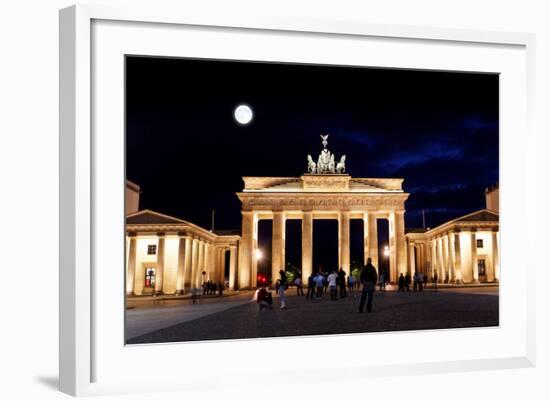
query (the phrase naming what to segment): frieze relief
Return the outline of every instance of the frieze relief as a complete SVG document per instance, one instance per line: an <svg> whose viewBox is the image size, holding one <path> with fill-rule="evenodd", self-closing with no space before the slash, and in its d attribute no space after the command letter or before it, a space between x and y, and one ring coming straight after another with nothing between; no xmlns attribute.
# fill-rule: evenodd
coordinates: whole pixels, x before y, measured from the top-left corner
<svg viewBox="0 0 550 401"><path fill-rule="evenodd" d="M381 207L393 209L402 209L406 198L361 198L349 197L327 198L322 197L314 198L273 198L252 197L242 199L243 210L260 209L283 209L298 210L306 208L315 209L366 208L377 208Z"/></svg>

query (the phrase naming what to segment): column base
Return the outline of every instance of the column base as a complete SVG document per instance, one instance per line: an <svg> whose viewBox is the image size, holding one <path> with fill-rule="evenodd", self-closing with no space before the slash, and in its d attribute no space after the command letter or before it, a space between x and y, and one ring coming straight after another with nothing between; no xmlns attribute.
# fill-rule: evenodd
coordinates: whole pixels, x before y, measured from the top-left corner
<svg viewBox="0 0 550 401"><path fill-rule="evenodd" d="M180 296L184 294L184 290L180 289L181 290L177 290L175 293L176 296Z"/></svg>
<svg viewBox="0 0 550 401"><path fill-rule="evenodd" d="M154 291L153 296L158 296L163 295L163 292L161 291Z"/></svg>

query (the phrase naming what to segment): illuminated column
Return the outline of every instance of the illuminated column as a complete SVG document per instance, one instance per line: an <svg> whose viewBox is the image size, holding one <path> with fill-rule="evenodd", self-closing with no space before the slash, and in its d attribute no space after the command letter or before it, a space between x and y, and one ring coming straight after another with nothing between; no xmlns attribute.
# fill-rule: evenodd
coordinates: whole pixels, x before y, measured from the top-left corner
<svg viewBox="0 0 550 401"><path fill-rule="evenodd" d="M251 280L252 262L254 258L253 250L254 242L254 212L248 212L242 211L242 231L239 249L239 263L238 270L239 268L238 277L239 283L238 285L240 289L251 288Z"/></svg>
<svg viewBox="0 0 550 401"><path fill-rule="evenodd" d="M411 276L412 277L416 269L416 260L415 247L414 243L410 242L409 245L409 267L408 271Z"/></svg>
<svg viewBox="0 0 550 401"><path fill-rule="evenodd" d="M492 241L492 258L494 270L494 281L498 282L500 279L499 253L498 242L498 228L494 228L491 235Z"/></svg>
<svg viewBox="0 0 550 401"><path fill-rule="evenodd" d="M126 282L126 295L134 295L135 273L136 267L137 239L134 233L129 233L129 247L127 267Z"/></svg>
<svg viewBox="0 0 550 401"><path fill-rule="evenodd" d="M453 235L454 241L454 263L455 279L458 285L463 283L462 266L461 259L460 236L460 232L456 230Z"/></svg>
<svg viewBox="0 0 550 401"><path fill-rule="evenodd" d="M225 279L226 275L225 276L226 270L226 253L228 249L227 248L223 248L221 251L221 267L220 271L219 280L222 284L225 283Z"/></svg>
<svg viewBox="0 0 550 401"><path fill-rule="evenodd" d="M406 276L407 270L407 253L405 232L404 211L400 210L395 212L395 241L396 261L397 273L394 277L394 280L397 282L400 273Z"/></svg>
<svg viewBox="0 0 550 401"><path fill-rule="evenodd" d="M479 279L477 261L477 250L476 231L474 230L473 229L470 235L471 249L471 270L472 272L473 282L478 283L479 283Z"/></svg>
<svg viewBox="0 0 550 401"><path fill-rule="evenodd" d="M206 242L202 241L200 242L199 261L199 269L197 285L201 288L205 277L201 272L206 271Z"/></svg>
<svg viewBox="0 0 550 401"><path fill-rule="evenodd" d="M304 283L307 283L308 278L312 273L313 269L312 262L312 244L313 222L312 211L303 212L302 219L302 279Z"/></svg>
<svg viewBox="0 0 550 401"><path fill-rule="evenodd" d="M486 275L487 282L491 282L495 281L495 277L494 256L493 257L494 248L493 243L494 239L492 234L491 232L490 239L490 245L489 249L491 249L491 253L487 259Z"/></svg>
<svg viewBox="0 0 550 401"><path fill-rule="evenodd" d="M430 250L429 249L430 256L430 277L433 281L434 276L437 271L436 249L435 239L433 239L429 242Z"/></svg>
<svg viewBox="0 0 550 401"><path fill-rule="evenodd" d="M235 290L236 278L237 269L236 271L237 258L237 246L230 246L230 262L229 283L229 289L231 290Z"/></svg>
<svg viewBox="0 0 550 401"><path fill-rule="evenodd" d="M396 248L395 227L396 223L395 220L395 213L391 212L388 220L389 230L389 249L390 253L389 258L389 272L387 272L389 275L389 280L393 282L397 282L398 277L397 272L397 259Z"/></svg>
<svg viewBox="0 0 550 401"><path fill-rule="evenodd" d="M160 295L162 292L163 283L164 263L164 248L165 242L164 233L157 233L158 238L157 255L156 271L155 284L155 295Z"/></svg>
<svg viewBox="0 0 550 401"><path fill-rule="evenodd" d="M372 213L367 213L367 223L364 229L367 233L367 243L366 247L367 251L364 257L364 261L365 265L368 257L371 257L372 263L378 271L379 267L378 252L378 241L377 224L377 220L376 215Z"/></svg>
<svg viewBox="0 0 550 401"><path fill-rule="evenodd" d="M443 251L444 263L444 282L447 283L450 281L450 254L448 236L447 234L444 234L442 238Z"/></svg>
<svg viewBox="0 0 550 401"><path fill-rule="evenodd" d="M284 248L285 244L285 217L283 211L277 211L273 213L272 236L272 250L271 282L274 283L278 280L280 270L285 270L285 252Z"/></svg>
<svg viewBox="0 0 550 401"><path fill-rule="evenodd" d="M340 212L339 217L339 264L338 268L342 267L348 276L350 273L350 225L349 212L345 211L346 212Z"/></svg>
<svg viewBox="0 0 550 401"><path fill-rule="evenodd" d="M199 269L198 270L199 252L199 241L197 238L193 238L192 243L192 248L191 269L191 277L190 288L196 288L197 276Z"/></svg>
<svg viewBox="0 0 550 401"><path fill-rule="evenodd" d="M436 246L436 252L437 268L436 270L438 278L437 282L442 282L443 265L442 256L441 241L441 237L437 237L435 240Z"/></svg>
<svg viewBox="0 0 550 401"><path fill-rule="evenodd" d="M183 284L183 289L184 293L189 292L192 287L192 264L193 244L193 240L191 237L187 237L185 244L185 252L183 272L184 277Z"/></svg>
<svg viewBox="0 0 550 401"><path fill-rule="evenodd" d="M250 284L251 288L257 288L257 270L258 258L255 256L258 249L258 217L255 213L253 220L253 244L251 270L251 280Z"/></svg>
<svg viewBox="0 0 550 401"><path fill-rule="evenodd" d="M185 272L186 250L186 244L188 241L187 237L183 236L183 234L178 234L180 235L179 239L178 250L177 269L176 280L176 295L180 295L184 293L185 285Z"/></svg>

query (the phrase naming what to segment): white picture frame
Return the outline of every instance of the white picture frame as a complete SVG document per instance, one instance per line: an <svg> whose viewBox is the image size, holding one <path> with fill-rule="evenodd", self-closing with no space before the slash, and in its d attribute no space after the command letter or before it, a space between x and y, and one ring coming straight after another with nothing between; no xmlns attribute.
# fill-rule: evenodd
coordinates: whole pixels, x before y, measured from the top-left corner
<svg viewBox="0 0 550 401"><path fill-rule="evenodd" d="M364 338L424 341L433 344L463 341L472 345L468 353L456 342L456 349L430 350L421 357L412 350L405 358L390 354L360 358L351 365L335 368L325 365L318 369L296 368L300 373L295 382L315 380L320 371L354 377L446 372L535 366L535 281L527 279L527 271L534 268L533 252L525 252L533 246L513 232L536 221L536 210L528 201L527 191L513 190L535 184L534 152L535 136L532 126L534 106L534 34L368 24L346 21L299 20L253 16L187 15L183 10L167 10L150 7L126 9L78 5L60 11L60 390L74 396L117 393L194 389L213 381L220 387L239 385L237 377L243 374L259 383L263 380L246 361L246 356L284 347L298 347L298 351L328 343L335 347ZM329 54L302 55L320 63L364 64L364 60L344 60L352 47L370 43L375 65L408 68L452 69L452 57L439 63L413 60L417 55L441 52L451 45L456 53L477 52L481 57L492 48L496 56L481 71L500 72L505 79L501 86L501 227L502 245L501 324L500 328L358 335L312 337L300 340L290 338L126 347L118 336L124 321L117 322L122 309L111 316L105 312L105 303L121 301L124 291L116 292L124 271L110 284L101 283L105 299L99 300L94 292L98 287L97 263L110 254L103 250L98 232L106 235L105 240L123 241L123 231L122 181L117 195L118 176L108 182L101 178L107 170L124 171L120 125L122 104L116 102L121 85L120 58L111 56L141 48L140 54L175 56L166 35L186 35L187 28L200 39L192 56L209 55L210 38L232 35L247 40L247 35L262 35L262 40L277 42L292 39L303 44L322 39L333 51ZM169 356L185 350L186 355L199 355L208 345L208 351L223 354L231 368L225 375L215 369L189 369L185 381L171 374ZM144 383L137 370L131 370L137 358L154 358L163 363L154 383ZM97 97L106 96L102 88L93 85L111 79L116 91L113 120L107 122ZM404 41L415 49L407 64L375 50L380 41L390 47ZM233 57L253 57L260 60L286 60L285 55L263 53L256 49L255 56L246 55L246 47L235 47ZM515 274L513 286L506 278L511 267L521 260L526 269ZM100 194L112 193L113 210L106 211ZM128 44L132 40L139 41L140 30L148 30L147 40L142 39L137 47ZM492 349L484 343L477 349L477 342L489 340L495 343ZM475 70L455 61L456 70ZM285 371L283 365L273 364L273 372ZM93 135L99 128L102 132L100 141ZM219 53L211 57L221 58L230 53ZM103 75L104 68L117 73ZM112 231L100 232L105 227L113 227ZM509 94L513 84L515 100ZM509 301L512 291L516 300Z"/></svg>

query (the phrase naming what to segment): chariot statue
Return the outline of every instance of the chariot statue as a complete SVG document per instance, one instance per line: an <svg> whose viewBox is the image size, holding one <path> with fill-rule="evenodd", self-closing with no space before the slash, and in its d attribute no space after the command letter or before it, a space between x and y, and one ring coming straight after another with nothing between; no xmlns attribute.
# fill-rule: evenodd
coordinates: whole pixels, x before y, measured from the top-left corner
<svg viewBox="0 0 550 401"><path fill-rule="evenodd" d="M322 142L323 148L318 158L316 164L311 155L307 155L308 169L308 173L313 174L341 174L345 173L345 163L346 157L344 154L341 158L339 162L335 162L335 155L330 152L327 148L328 142L328 134L324 135L320 135Z"/></svg>

